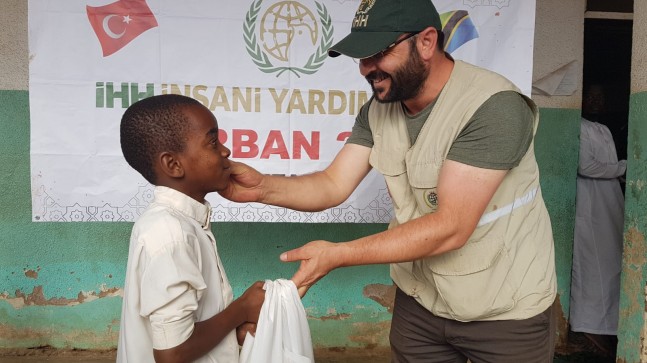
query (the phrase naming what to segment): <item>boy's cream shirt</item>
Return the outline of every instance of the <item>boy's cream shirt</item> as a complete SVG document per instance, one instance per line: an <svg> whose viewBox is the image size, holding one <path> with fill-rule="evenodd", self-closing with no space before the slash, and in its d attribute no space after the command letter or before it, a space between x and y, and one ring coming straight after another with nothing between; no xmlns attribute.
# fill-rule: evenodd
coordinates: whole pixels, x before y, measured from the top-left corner
<svg viewBox="0 0 647 363"><path fill-rule="evenodd" d="M156 186L154 200L136 222L131 235L117 356L117 362L154 362L153 349L166 349L174 347L187 340L193 331L194 323L205 320L224 310L233 300L233 293L218 254L215 239L210 229L210 207L208 203L202 204L174 189ZM239 349L234 331L231 331L220 344L196 362L238 362Z"/></svg>

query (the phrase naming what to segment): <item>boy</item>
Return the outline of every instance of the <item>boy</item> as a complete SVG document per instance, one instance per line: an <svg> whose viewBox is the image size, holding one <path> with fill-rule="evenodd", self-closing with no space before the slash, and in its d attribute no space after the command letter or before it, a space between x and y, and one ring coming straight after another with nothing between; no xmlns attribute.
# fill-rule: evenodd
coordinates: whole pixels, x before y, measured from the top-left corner
<svg viewBox="0 0 647 363"><path fill-rule="evenodd" d="M121 148L127 162L155 187L154 200L133 226L130 243L117 358L117 362L238 362L239 349L234 330L244 324L257 322L265 293L262 282L256 282L238 299L232 302L233 294L217 252L215 239L210 229L210 204L204 199L207 193L222 190L227 186L230 174L229 150L219 142L217 120L209 110L193 98L177 95L158 95L136 102L127 109L122 118L120 129Z"/></svg>

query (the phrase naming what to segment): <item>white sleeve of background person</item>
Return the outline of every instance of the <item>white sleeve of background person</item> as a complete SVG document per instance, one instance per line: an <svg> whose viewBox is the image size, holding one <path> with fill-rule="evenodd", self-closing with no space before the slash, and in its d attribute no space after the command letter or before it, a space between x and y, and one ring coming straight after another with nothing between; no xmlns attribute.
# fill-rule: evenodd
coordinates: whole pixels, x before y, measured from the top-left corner
<svg viewBox="0 0 647 363"><path fill-rule="evenodd" d="M274 362L297 363L309 363L314 362L314 357L310 332L305 311L295 285L291 280L279 279L274 281L266 280L264 287L266 294L261 310L254 338L248 333L245 339L240 356L240 363L257 363Z"/></svg>

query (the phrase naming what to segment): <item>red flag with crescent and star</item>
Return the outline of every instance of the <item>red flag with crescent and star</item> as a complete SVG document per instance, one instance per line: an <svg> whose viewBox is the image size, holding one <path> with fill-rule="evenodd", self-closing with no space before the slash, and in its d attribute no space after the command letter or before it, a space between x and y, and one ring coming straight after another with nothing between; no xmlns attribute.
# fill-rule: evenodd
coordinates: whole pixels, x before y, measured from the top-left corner
<svg viewBox="0 0 647 363"><path fill-rule="evenodd" d="M101 7L86 6L86 9L89 21L96 34L101 45L104 57L108 56L118 51L144 32L159 25L145 0L119 0L115 2Z"/></svg>

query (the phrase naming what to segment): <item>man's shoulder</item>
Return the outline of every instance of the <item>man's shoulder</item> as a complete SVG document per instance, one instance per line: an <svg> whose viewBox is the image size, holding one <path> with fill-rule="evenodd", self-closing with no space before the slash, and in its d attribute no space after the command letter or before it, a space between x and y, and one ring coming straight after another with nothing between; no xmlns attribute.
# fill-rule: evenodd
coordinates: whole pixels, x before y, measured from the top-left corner
<svg viewBox="0 0 647 363"><path fill-rule="evenodd" d="M475 64L460 60L455 60L455 69L460 72L473 72L477 73L490 74L494 76L505 77L498 73L487 68Z"/></svg>
<svg viewBox="0 0 647 363"><path fill-rule="evenodd" d="M485 87L489 87L495 84L504 85L515 90L518 88L509 79L499 73L486 68L462 61L456 59L455 64L455 68L456 72L453 73L454 78L462 79L472 87L473 87L479 84Z"/></svg>

